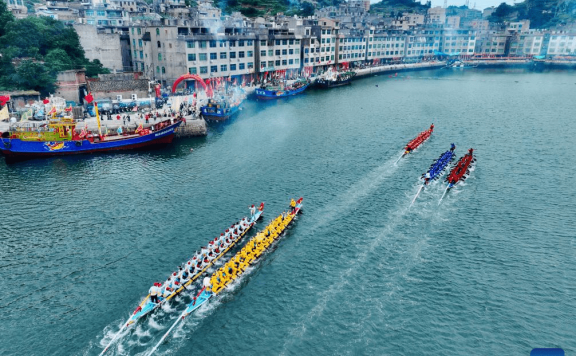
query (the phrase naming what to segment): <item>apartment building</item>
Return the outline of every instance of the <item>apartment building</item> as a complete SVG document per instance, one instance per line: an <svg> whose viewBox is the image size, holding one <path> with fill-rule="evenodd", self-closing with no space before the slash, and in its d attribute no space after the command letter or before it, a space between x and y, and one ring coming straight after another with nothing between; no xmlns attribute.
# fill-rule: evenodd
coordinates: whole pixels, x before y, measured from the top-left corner
<svg viewBox="0 0 576 356"><path fill-rule="evenodd" d="M337 45L336 47L337 63L344 63L359 64L367 60L367 50L370 30L350 29L340 29L340 30L337 36Z"/></svg>
<svg viewBox="0 0 576 356"><path fill-rule="evenodd" d="M547 55L552 56L557 56L576 55L576 32L560 31L553 31L550 33L550 37L548 46Z"/></svg>
<svg viewBox="0 0 576 356"><path fill-rule="evenodd" d="M455 30L447 29L443 31L441 44L440 45L440 51L446 53L450 54L454 54L458 53L462 55L473 55L475 51L476 41L476 31L468 29L463 29Z"/></svg>

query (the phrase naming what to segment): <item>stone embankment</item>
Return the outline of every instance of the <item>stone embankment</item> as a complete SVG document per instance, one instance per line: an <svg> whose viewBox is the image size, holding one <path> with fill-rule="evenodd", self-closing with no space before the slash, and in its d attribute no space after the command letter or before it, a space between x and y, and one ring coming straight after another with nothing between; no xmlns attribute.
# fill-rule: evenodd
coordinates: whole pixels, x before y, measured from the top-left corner
<svg viewBox="0 0 576 356"><path fill-rule="evenodd" d="M186 122L181 124L176 133L175 137L190 137L207 136L207 130L206 121L201 117L196 118L192 117L186 117Z"/></svg>
<svg viewBox="0 0 576 356"><path fill-rule="evenodd" d="M446 62L440 61L435 61L431 62L416 63L404 64L396 64L377 66L368 68L356 69L357 74L356 77L361 77L378 74L387 73L393 73L405 71L410 71L443 68L446 64Z"/></svg>

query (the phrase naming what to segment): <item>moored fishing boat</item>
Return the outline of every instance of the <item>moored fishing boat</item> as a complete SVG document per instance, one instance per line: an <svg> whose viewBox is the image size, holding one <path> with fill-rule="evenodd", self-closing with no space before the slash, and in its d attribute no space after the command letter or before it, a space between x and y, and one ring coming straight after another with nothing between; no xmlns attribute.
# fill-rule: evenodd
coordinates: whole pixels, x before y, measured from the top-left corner
<svg viewBox="0 0 576 356"><path fill-rule="evenodd" d="M76 131L76 122L71 118L58 118L54 117L45 125L33 131L16 126L11 126L10 131L2 133L0 148L5 157L7 162L11 162L30 159L79 154L85 154L112 151L150 148L156 146L163 146L171 143L174 137L175 131L182 121L165 120L146 129L140 126L136 131L112 135L102 135L100 128L100 120L96 109L99 133L89 133L84 129L79 135Z"/></svg>
<svg viewBox="0 0 576 356"><path fill-rule="evenodd" d="M224 288L240 278L246 268L256 263L263 254L270 249L273 244L280 238L282 234L290 225L301 210L303 198L299 198L292 206L292 211L286 215L282 214L272 221L265 229L249 240L243 248L223 266L215 272L209 277L205 277L203 283L203 287L200 291L156 345L147 355L152 355L163 342L179 322L206 303L213 297L222 292Z"/></svg>
<svg viewBox="0 0 576 356"><path fill-rule="evenodd" d="M269 86L264 86L255 90L256 98L265 99L273 99L285 97L299 94L303 92L309 85L308 81L303 80L299 80L288 86L283 85Z"/></svg>
<svg viewBox="0 0 576 356"><path fill-rule="evenodd" d="M209 99L207 105L201 107L201 113L205 120L210 121L224 121L230 118L236 114L240 112L240 106L241 102L228 103L228 102L223 100L219 100Z"/></svg>
<svg viewBox="0 0 576 356"><path fill-rule="evenodd" d="M442 173L446 168L450 162L454 159L454 155L455 145L451 143L451 148L447 151L442 154L437 160L435 160L426 173L422 175L422 179L424 179L424 183L419 189L410 206L413 204L421 192L430 182L439 178Z"/></svg>
<svg viewBox="0 0 576 356"><path fill-rule="evenodd" d="M356 72L352 71L347 71L345 72L330 72L325 75L318 78L315 82L315 86L322 88L330 88L342 86L349 85L356 74Z"/></svg>
<svg viewBox="0 0 576 356"><path fill-rule="evenodd" d="M231 249L238 244L241 240L261 217L264 210L264 204L263 202L250 219L244 217L237 226L241 225L240 223L246 219L247 223L246 226L240 234L234 238L208 262L195 269L195 271L184 283L178 283L171 288L169 293L164 293L158 302L153 301L152 296L149 294L143 299L126 322L122 324L121 328L103 350L99 355L103 355L118 339L124 330L134 324L147 315L167 303L179 294L195 281L227 253ZM184 263L185 268L190 265L190 261L196 260L194 255L187 263Z"/></svg>

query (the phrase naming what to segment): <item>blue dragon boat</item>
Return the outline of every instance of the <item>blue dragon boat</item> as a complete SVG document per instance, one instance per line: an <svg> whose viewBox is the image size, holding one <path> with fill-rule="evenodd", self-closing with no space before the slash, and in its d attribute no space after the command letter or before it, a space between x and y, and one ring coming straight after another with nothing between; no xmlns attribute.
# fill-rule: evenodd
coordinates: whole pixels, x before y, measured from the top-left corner
<svg viewBox="0 0 576 356"><path fill-rule="evenodd" d="M53 117L45 126L32 131L27 128L11 127L10 131L2 133L0 148L8 163L30 159L79 154L124 150L151 148L155 146L163 146L171 143L175 135L175 131L182 121L175 122L168 120L155 124L152 129L145 129L141 126L134 132L125 133L111 136L102 135L99 128L99 133L93 134L84 130L79 135L76 131L76 122L71 118L57 118ZM100 127L98 114L97 119Z"/></svg>
<svg viewBox="0 0 576 356"><path fill-rule="evenodd" d="M424 183L419 189L416 195L409 206L412 206L425 186L426 186L432 181L438 178L447 167L452 160L454 159L455 155L454 151L456 147L452 142L450 150L445 152L436 160L432 164L427 172L421 176L424 180Z"/></svg>
<svg viewBox="0 0 576 356"><path fill-rule="evenodd" d="M274 99L296 95L304 92L309 85L308 81L298 81L287 87L277 86L269 86L256 89L255 93L258 99Z"/></svg>

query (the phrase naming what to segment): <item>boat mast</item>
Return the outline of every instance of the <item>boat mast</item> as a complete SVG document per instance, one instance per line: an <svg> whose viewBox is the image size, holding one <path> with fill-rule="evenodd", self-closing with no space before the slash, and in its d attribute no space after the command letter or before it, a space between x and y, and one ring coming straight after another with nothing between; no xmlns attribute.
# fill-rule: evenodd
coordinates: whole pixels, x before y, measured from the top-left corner
<svg viewBox="0 0 576 356"><path fill-rule="evenodd" d="M100 137L102 136L101 131L101 124L99 114L97 103L98 102L94 102L94 107L97 121L98 127L98 132Z"/></svg>

